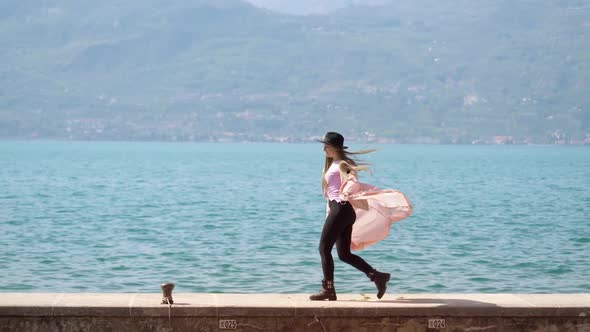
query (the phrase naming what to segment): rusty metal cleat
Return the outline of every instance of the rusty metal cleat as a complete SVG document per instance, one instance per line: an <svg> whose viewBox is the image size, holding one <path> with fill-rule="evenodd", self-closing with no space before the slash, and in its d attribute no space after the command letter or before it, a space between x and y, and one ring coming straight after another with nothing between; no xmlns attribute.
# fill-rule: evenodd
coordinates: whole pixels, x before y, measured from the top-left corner
<svg viewBox="0 0 590 332"><path fill-rule="evenodd" d="M174 289L175 285L172 283L165 283L161 285L161 288L163 292L163 296L161 304L173 304L172 291Z"/></svg>

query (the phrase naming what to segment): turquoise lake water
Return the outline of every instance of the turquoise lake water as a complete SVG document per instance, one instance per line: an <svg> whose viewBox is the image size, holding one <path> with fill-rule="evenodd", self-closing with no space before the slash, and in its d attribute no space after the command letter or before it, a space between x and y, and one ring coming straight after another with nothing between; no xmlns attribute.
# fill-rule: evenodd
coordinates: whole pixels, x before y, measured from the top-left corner
<svg viewBox="0 0 590 332"><path fill-rule="evenodd" d="M32 142L0 142L0 292L160 292L159 285L167 281L177 283L176 292L273 293L311 293L318 290L322 278L318 242L326 211L320 183L324 155L321 144L263 144ZM372 174L361 174L361 181L404 191L415 206L414 215L393 226L389 238L358 253L377 269L392 273L389 293L414 293L418 292L549 293L590 292L590 147L526 146L353 145L351 149L374 147L380 150L363 158L374 165ZM339 293L375 293L375 287L362 273L339 261L334 249L336 288Z"/></svg>

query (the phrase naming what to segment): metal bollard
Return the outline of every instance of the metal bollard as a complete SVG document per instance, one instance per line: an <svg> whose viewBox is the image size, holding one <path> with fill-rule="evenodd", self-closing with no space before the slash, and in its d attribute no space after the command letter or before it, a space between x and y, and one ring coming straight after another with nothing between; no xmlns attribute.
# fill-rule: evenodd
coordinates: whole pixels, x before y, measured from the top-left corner
<svg viewBox="0 0 590 332"><path fill-rule="evenodd" d="M163 292L162 304L173 304L172 291L174 289L175 285L172 283L165 283L161 285L161 288Z"/></svg>

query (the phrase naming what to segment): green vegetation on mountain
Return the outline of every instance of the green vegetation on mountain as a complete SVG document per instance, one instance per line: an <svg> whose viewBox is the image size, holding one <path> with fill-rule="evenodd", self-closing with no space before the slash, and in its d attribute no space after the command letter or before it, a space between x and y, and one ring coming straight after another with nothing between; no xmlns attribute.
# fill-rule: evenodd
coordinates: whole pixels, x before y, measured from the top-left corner
<svg viewBox="0 0 590 332"><path fill-rule="evenodd" d="M445 142L464 143L493 141L496 136L501 141L547 143L590 140L590 6L583 0L512 1L496 0L469 1L403 0L380 7L351 7L328 15L292 16L270 12L236 0L163 1L159 0L98 1L78 0L6 0L0 3L0 138L117 139L134 140L304 140L334 129L360 140L375 137L404 142Z"/></svg>

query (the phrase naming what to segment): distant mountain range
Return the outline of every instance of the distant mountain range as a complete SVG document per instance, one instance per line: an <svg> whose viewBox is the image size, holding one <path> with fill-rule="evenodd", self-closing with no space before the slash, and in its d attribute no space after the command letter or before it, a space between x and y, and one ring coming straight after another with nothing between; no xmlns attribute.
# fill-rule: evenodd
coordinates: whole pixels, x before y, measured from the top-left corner
<svg viewBox="0 0 590 332"><path fill-rule="evenodd" d="M464 143L590 143L590 5L584 0L509 1L499 0L466 1L400 0L380 6L352 6L325 15L293 16L270 11L236 0L163 1L159 0L98 1L78 0L3 0L0 5L0 139L48 138L53 139L242 141L305 141L335 129L356 140L392 142Z"/></svg>

